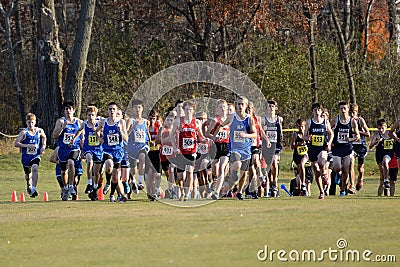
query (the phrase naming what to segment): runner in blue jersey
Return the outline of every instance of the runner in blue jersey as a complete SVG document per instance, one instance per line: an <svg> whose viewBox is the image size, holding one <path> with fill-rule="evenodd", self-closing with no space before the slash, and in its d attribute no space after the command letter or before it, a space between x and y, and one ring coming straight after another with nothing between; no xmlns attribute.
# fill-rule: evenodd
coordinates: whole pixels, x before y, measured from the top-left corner
<svg viewBox="0 0 400 267"><path fill-rule="evenodd" d="M333 138L333 133L329 122L322 115L323 111L323 107L318 103L313 103L312 106L313 117L307 120L306 123L305 133L303 137L304 141L309 141L308 146L308 153L309 159L312 164L316 182L318 186L320 192L319 199L324 199L325 195L322 180L328 180L328 166L327 162L328 156L328 151L330 151Z"/></svg>
<svg viewBox="0 0 400 267"><path fill-rule="evenodd" d="M47 138L42 128L35 127L36 123L36 116L30 112L26 116L26 122L27 128L23 129L19 134L14 144L15 146L21 148L22 152L22 164L24 169L26 184L27 182L27 193L33 198L39 195L36 189L38 181L38 168L41 159L40 155L45 152Z"/></svg>
<svg viewBox="0 0 400 267"><path fill-rule="evenodd" d="M80 148L81 136L74 138L76 134L81 127L82 121L75 117L74 116L75 109L74 104L70 101L65 101L63 105L65 116L57 120L55 127L53 131L52 136L58 140L59 151L58 152L58 157L60 164L62 172L62 178L64 183L64 187L62 199L64 201L68 200L71 195L76 195L77 193L74 187L75 173L75 162L80 156L81 151ZM74 140L74 142L70 141Z"/></svg>
<svg viewBox="0 0 400 267"><path fill-rule="evenodd" d="M107 194L110 187L114 190L116 189L120 197L117 201L124 202L128 201L123 189L120 177L120 168L124 153L123 145L123 141L128 141L128 136L126 130L126 126L125 121L117 117L118 109L118 105L114 102L108 103L108 117L101 120L96 130L96 133L103 146L103 157L102 161L105 167L106 178L107 182L103 190L103 194ZM110 202L117 202L112 194L110 197Z"/></svg>
<svg viewBox="0 0 400 267"><path fill-rule="evenodd" d="M218 126L215 131L213 137L214 140L222 128L226 125L230 124L229 144L230 154L230 178L233 182L229 189L232 190L235 185L238 184L238 190L236 197L240 200L244 200L242 193L247 176L251 155L251 138L257 138L257 132L253 117L249 116L246 112L248 105L248 99L243 96L239 96L236 100L236 112L232 114L228 115L227 119Z"/></svg>
<svg viewBox="0 0 400 267"><path fill-rule="evenodd" d="M150 162L148 158L148 153L150 149L148 142L149 142L148 121L142 117L143 111L143 104L141 100L132 101L132 114L130 119L127 124L127 131L129 136L127 150L130 163L132 167L130 172L134 178L137 170L138 174L138 184L132 183L132 188L136 187L140 190L144 190L144 179L145 173L148 169Z"/></svg>
<svg viewBox="0 0 400 267"><path fill-rule="evenodd" d="M99 110L94 106L89 106L86 111L87 117L76 134L74 138L80 136L82 132L84 136L82 148L83 152L83 156L86 161L87 184L85 192L89 197L93 201L97 200L97 193L100 176L100 172L103 155L103 148L96 134L96 128L98 127L100 119L97 115ZM70 142L74 143L74 139Z"/></svg>
<svg viewBox="0 0 400 267"><path fill-rule="evenodd" d="M332 127L334 132L334 136L332 144L333 165L335 173L341 173L341 187L340 196L345 196L347 192L351 194L355 194L354 182L351 183L349 189L347 190L348 179L350 166L354 158L353 151L352 142L360 139L358 128L356 121L350 116L349 111L349 104L345 101L340 101L338 105L340 110L340 114L336 118L333 123Z"/></svg>

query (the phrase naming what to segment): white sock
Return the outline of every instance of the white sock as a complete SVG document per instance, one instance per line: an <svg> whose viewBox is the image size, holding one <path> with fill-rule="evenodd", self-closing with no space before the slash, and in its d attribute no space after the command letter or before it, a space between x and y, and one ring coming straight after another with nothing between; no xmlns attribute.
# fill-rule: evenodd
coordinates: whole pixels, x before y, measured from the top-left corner
<svg viewBox="0 0 400 267"><path fill-rule="evenodd" d="M36 191L36 186L31 185L33 186L31 188L32 192Z"/></svg>
<svg viewBox="0 0 400 267"><path fill-rule="evenodd" d="M98 188L98 184L96 183L94 183L93 188L96 189Z"/></svg>
<svg viewBox="0 0 400 267"><path fill-rule="evenodd" d="M143 184L144 180L144 175L138 175L138 182L139 184Z"/></svg>
<svg viewBox="0 0 400 267"><path fill-rule="evenodd" d="M87 183L90 185L92 185L92 179L88 179Z"/></svg>

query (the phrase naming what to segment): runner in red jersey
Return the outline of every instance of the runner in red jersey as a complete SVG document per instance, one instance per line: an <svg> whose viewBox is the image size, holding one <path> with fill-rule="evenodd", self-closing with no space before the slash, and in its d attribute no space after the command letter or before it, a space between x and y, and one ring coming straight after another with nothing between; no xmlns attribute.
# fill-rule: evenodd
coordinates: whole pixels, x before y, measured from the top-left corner
<svg viewBox="0 0 400 267"><path fill-rule="evenodd" d="M193 183L193 173L196 156L197 147L196 143L198 138L201 140L204 139L201 129L201 125L198 125L193 115L197 105L192 101L186 101L183 105L185 115L182 117L177 117L174 122L171 132L173 133L178 131L178 146L174 137L171 137L171 141L177 154L176 158L178 182L180 187L181 195L180 199L187 202L190 189ZM186 171L185 177L182 173Z"/></svg>

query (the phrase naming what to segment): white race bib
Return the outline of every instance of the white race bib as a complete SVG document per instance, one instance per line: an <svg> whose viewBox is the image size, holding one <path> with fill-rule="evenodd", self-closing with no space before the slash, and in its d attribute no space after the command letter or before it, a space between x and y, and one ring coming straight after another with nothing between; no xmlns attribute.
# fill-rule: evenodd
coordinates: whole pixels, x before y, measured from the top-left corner
<svg viewBox="0 0 400 267"><path fill-rule="evenodd" d="M343 144L348 143L349 133L345 132L338 132L337 141L339 143Z"/></svg>
<svg viewBox="0 0 400 267"><path fill-rule="evenodd" d="M145 143L145 131L144 133L143 129L137 129L134 133L135 138L135 142L138 143Z"/></svg>
<svg viewBox="0 0 400 267"><path fill-rule="evenodd" d="M207 154L209 152L208 145L209 144L199 143L197 146L197 152L201 154Z"/></svg>
<svg viewBox="0 0 400 267"><path fill-rule="evenodd" d="M221 139L227 139L227 137L228 135L226 130L221 130L221 132L220 130L216 136Z"/></svg>
<svg viewBox="0 0 400 267"><path fill-rule="evenodd" d="M108 145L110 146L114 146L118 144L119 144L119 134L108 134L107 137Z"/></svg>
<svg viewBox="0 0 400 267"><path fill-rule="evenodd" d="M277 141L277 131L267 131L266 134L268 138L271 143L276 143Z"/></svg>
<svg viewBox="0 0 400 267"><path fill-rule="evenodd" d="M184 149L189 149L194 148L195 142L194 143L194 138L183 138L182 147Z"/></svg>
<svg viewBox="0 0 400 267"><path fill-rule="evenodd" d="M164 146L166 145L162 146L162 150L161 151L162 155L167 156L169 156L173 154L173 147L171 146Z"/></svg>
<svg viewBox="0 0 400 267"><path fill-rule="evenodd" d="M26 150L26 154L31 155L37 155L37 146L33 147L32 149L32 147L28 147Z"/></svg>
<svg viewBox="0 0 400 267"><path fill-rule="evenodd" d="M240 136L240 132L241 133L245 131L234 131L234 136L233 141L236 142L245 142L245 138Z"/></svg>
<svg viewBox="0 0 400 267"><path fill-rule="evenodd" d="M75 135L76 134L68 133L64 133L63 139L63 143L68 145L69 144L70 144L73 139Z"/></svg>

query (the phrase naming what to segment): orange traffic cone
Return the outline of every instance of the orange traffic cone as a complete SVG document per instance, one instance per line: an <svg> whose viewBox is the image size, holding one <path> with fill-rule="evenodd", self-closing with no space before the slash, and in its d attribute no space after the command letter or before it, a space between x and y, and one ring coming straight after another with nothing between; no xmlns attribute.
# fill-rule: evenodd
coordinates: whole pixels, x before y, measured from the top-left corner
<svg viewBox="0 0 400 267"><path fill-rule="evenodd" d="M104 200L103 187L103 186L99 188L98 191L98 200Z"/></svg>
<svg viewBox="0 0 400 267"><path fill-rule="evenodd" d="M11 201L14 202L18 202L17 195L16 191L14 189L12 192Z"/></svg>
<svg viewBox="0 0 400 267"><path fill-rule="evenodd" d="M43 197L43 201L45 202L49 201L48 194L47 192L44 192Z"/></svg>
<svg viewBox="0 0 400 267"><path fill-rule="evenodd" d="M25 202L25 196L24 192L21 192L20 195L20 202Z"/></svg>

